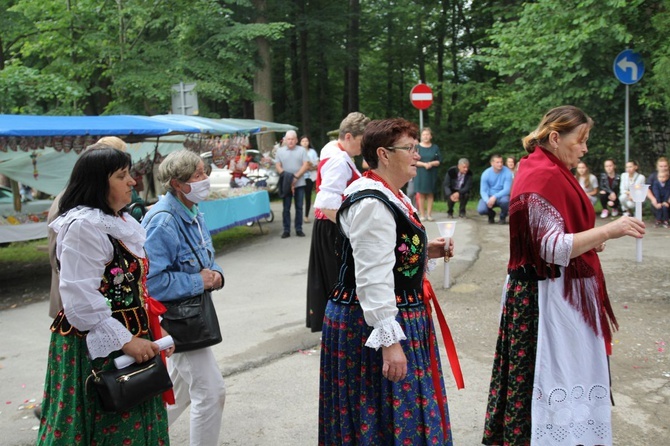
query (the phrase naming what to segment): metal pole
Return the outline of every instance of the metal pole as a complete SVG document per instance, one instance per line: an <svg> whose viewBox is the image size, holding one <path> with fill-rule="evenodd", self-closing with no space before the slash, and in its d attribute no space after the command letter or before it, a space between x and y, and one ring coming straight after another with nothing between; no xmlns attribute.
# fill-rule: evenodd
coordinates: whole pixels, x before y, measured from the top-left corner
<svg viewBox="0 0 670 446"><path fill-rule="evenodd" d="M627 163L629 160L629 85L626 85L625 102L625 162Z"/></svg>
<svg viewBox="0 0 670 446"><path fill-rule="evenodd" d="M420 135L423 129L423 110L419 110L419 115L420 113L419 120L419 135Z"/></svg>
<svg viewBox="0 0 670 446"><path fill-rule="evenodd" d="M180 87L181 103L181 107L182 115L186 115L185 93L185 91L184 83L180 81Z"/></svg>

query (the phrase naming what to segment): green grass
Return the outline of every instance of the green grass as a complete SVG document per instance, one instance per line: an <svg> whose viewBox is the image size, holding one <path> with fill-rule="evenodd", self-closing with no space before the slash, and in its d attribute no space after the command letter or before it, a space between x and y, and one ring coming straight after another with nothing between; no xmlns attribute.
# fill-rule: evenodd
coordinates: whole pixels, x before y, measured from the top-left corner
<svg viewBox="0 0 670 446"><path fill-rule="evenodd" d="M14 242L0 248L0 264L13 264L42 263L49 264L49 259L47 249L47 238L38 240L22 242ZM252 226L254 227L240 226L223 231L212 236L214 248L217 253L222 253L251 240L255 240L264 235L260 231L257 225Z"/></svg>
<svg viewBox="0 0 670 446"><path fill-rule="evenodd" d="M48 263L49 259L47 249L47 239L45 239L22 242L18 242L12 243L4 247L0 247L0 263L15 263L19 264L26 263Z"/></svg>

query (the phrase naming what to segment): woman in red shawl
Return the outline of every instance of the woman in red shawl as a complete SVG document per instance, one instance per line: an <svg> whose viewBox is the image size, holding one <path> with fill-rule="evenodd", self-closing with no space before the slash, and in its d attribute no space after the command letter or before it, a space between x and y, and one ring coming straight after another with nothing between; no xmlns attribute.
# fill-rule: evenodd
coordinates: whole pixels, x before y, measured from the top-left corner
<svg viewBox="0 0 670 446"><path fill-rule="evenodd" d="M548 111L536 130L522 140L528 154L520 163L510 199L510 255L498 339L493 367L483 441L486 445L612 445L611 404L608 356L611 351L611 333L616 326L597 253L603 251L606 240L628 236L639 238L644 235L644 223L634 218L624 217L594 229L595 213L591 203L571 171L588 151L587 142L593 121L577 107L563 106Z"/></svg>

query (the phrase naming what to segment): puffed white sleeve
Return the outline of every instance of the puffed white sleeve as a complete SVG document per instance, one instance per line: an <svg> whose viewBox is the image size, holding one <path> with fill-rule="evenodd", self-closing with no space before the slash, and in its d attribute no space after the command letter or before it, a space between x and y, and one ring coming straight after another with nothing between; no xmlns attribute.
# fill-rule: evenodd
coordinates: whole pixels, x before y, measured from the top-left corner
<svg viewBox="0 0 670 446"><path fill-rule="evenodd" d="M374 329L366 342L366 346L377 349L382 346L389 346L407 338L396 318L398 311L395 300L393 268L396 260L394 252L396 237L396 227L394 218L390 210L379 199L367 198L356 203L342 213L341 219L344 223L343 227L351 242L355 266L357 295L367 324Z"/></svg>
<svg viewBox="0 0 670 446"><path fill-rule="evenodd" d="M545 262L566 267L570 261L573 242L573 234L565 233L565 224L564 220L558 211L547 201L535 194L528 203L529 221L530 228L539 228L537 233L542 237L538 241L540 244L540 254Z"/></svg>
<svg viewBox="0 0 670 446"><path fill-rule="evenodd" d="M57 245L58 258L61 266L59 287L65 314L70 324L81 331L88 331L86 339L91 358L104 357L117 350L132 339L132 335L123 324L112 317L111 309L98 289L107 263L113 258L113 248L106 234L84 219L78 219L73 222L59 234Z"/></svg>
<svg viewBox="0 0 670 446"><path fill-rule="evenodd" d="M343 193L352 174L351 168L343 157L332 157L322 166L320 171L321 181L318 192L315 199L314 207L318 209L323 209L338 210L342 202Z"/></svg>

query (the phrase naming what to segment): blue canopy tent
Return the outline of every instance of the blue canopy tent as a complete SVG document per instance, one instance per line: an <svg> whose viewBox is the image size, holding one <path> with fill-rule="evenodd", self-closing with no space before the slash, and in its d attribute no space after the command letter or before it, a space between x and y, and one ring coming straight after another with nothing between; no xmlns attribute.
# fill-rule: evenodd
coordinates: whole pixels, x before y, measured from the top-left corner
<svg viewBox="0 0 670 446"><path fill-rule="evenodd" d="M155 120L149 117L125 115L103 116L45 116L23 115L0 115L0 174L54 196L64 188L79 152L103 136L118 136L128 140L141 140L148 137L179 134L200 133L200 128L177 122Z"/></svg>

